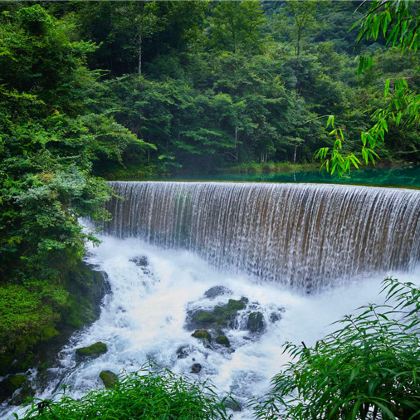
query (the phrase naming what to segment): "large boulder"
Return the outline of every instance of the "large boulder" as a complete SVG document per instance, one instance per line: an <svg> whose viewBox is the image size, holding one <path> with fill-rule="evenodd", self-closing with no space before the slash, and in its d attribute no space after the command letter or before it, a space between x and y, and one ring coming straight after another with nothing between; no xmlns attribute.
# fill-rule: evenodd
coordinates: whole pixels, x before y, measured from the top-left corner
<svg viewBox="0 0 420 420"><path fill-rule="evenodd" d="M211 310L198 310L189 313L189 323L192 328L207 328L220 329L224 327L232 327L239 310L244 310L248 302L247 298L243 297L239 300L229 299L228 303L216 306Z"/></svg>
<svg viewBox="0 0 420 420"><path fill-rule="evenodd" d="M107 352L108 349L106 344L102 342L97 342L89 346L83 347L76 349L76 355L81 358L95 358Z"/></svg>

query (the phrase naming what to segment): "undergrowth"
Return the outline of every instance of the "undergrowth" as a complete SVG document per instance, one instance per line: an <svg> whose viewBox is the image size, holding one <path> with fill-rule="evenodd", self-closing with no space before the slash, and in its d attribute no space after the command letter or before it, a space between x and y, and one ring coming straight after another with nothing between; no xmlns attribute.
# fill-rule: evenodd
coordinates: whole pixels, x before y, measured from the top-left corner
<svg viewBox="0 0 420 420"><path fill-rule="evenodd" d="M397 419L411 420L418 419L420 415L420 290L411 283L401 283L394 279L389 278L384 281L382 291L386 296L385 304L381 305L372 304L359 308L353 315L349 315L337 322L339 329L318 342L311 348L302 345L286 344L285 351L294 358L283 371L274 377L272 390L263 400L254 403L256 417L260 419L291 419L295 420L318 419Z"/></svg>
<svg viewBox="0 0 420 420"><path fill-rule="evenodd" d="M140 419L150 420L163 419L208 420L229 418L223 400L219 398L212 386L206 383L198 383L175 375L168 371L155 372L147 370L121 377L114 388L91 391L79 400L74 399L65 395L58 401L43 401L33 404L23 419L55 420L59 419L76 420L99 418L103 420L120 419Z"/></svg>

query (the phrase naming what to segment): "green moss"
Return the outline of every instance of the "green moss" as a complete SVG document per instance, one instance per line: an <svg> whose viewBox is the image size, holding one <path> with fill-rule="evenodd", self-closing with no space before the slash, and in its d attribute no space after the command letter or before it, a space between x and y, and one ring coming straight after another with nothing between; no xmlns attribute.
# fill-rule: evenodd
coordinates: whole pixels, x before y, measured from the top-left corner
<svg viewBox="0 0 420 420"><path fill-rule="evenodd" d="M194 315L193 317L194 321L200 324L209 324L217 322L218 318L217 317L214 313L213 311L197 311Z"/></svg>
<svg viewBox="0 0 420 420"><path fill-rule="evenodd" d="M236 316L238 311L244 309L249 300L244 297L239 300L229 299L228 304L220 305L216 306L213 310L209 311L205 310L201 310L196 312L192 315L192 322L199 326L207 327L211 326L216 328L221 327L227 327L233 321Z"/></svg>
<svg viewBox="0 0 420 420"><path fill-rule="evenodd" d="M10 370L12 361L17 359L24 360L36 344L48 340L57 335L56 325L60 318L59 310L65 301L66 292L57 285L54 291L52 285L42 282L31 282L24 285L11 284L0 286L0 374L5 374Z"/></svg>
<svg viewBox="0 0 420 420"><path fill-rule="evenodd" d="M192 337L202 340L212 341L211 340L211 336L209 332L205 329L197 329L192 333Z"/></svg>
<svg viewBox="0 0 420 420"><path fill-rule="evenodd" d="M8 398L11 397L14 392L22 387L22 391L28 390L27 391L31 390L26 376L22 374L14 374L16 375L11 375L7 377L7 378L0 382L0 402L2 402ZM26 395L26 391L21 393Z"/></svg>
<svg viewBox="0 0 420 420"><path fill-rule="evenodd" d="M70 271L66 277L66 287L69 292L68 306L63 314L63 323L72 328L80 328L89 323L93 322L99 316L99 303L105 291L103 274L93 270L85 264L81 264Z"/></svg>
<svg viewBox="0 0 420 420"><path fill-rule="evenodd" d="M216 342L217 343L226 347L230 347L230 342L227 336L223 334L221 334L217 336L215 340Z"/></svg>
<svg viewBox="0 0 420 420"><path fill-rule="evenodd" d="M70 264L62 269L62 278L60 284L46 281L28 280L20 284L5 284L0 286L0 375L5 375L9 373L23 371L39 363L44 363L46 358L53 358L56 352L75 329L94 321L99 314L99 304L105 291L103 273L93 271L88 265L81 264Z"/></svg>
<svg viewBox="0 0 420 420"><path fill-rule="evenodd" d="M105 370L100 372L99 376L103 383L105 387L105 388L109 389L115 387L115 386L118 382L118 376L114 373L113 372L108 370Z"/></svg>
<svg viewBox="0 0 420 420"><path fill-rule="evenodd" d="M8 378L9 382L13 388L15 390L21 387L27 380L26 376L22 374L14 374L16 375L12 375Z"/></svg>
<svg viewBox="0 0 420 420"><path fill-rule="evenodd" d="M76 349L76 353L78 356L85 357L97 357L107 352L108 349L106 344L102 342L97 342L89 346L83 347Z"/></svg>

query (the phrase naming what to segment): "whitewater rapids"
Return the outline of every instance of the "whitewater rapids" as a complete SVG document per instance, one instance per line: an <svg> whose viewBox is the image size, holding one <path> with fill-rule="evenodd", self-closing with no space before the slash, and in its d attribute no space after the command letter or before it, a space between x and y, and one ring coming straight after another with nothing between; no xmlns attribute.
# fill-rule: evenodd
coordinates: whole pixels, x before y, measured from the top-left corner
<svg viewBox="0 0 420 420"><path fill-rule="evenodd" d="M90 390L103 386L98 376L101 371L107 369L117 373L136 371L148 361L199 380L210 379L221 394L230 392L241 401L262 395L268 390L270 380L288 360L282 352L282 344L286 341L310 345L333 329L331 323L358 306L372 302L382 302L383 297L379 296L380 284L387 273L368 278L360 278L344 286L328 289L316 295L306 295L272 283L264 284L255 282L255 278L217 270L202 258L188 251L178 250L164 250L135 238L121 239L109 236L101 236L101 245L90 248L88 262L107 273L111 291L104 299L100 318L89 327L74 335L59 355L57 366L49 370L50 380L46 389L38 389L37 397L48 398L61 393L61 386L66 385L66 394L79 398ZM256 341L242 339L248 332L241 330L230 330L226 333L237 351L223 354L207 349L184 328L187 306L193 302L207 308L210 302L202 296L209 287L221 285L233 290L232 298L248 297L252 301L258 301L264 313L268 313L273 307L284 306L281 320L267 326L266 332ZM96 359L76 364L75 348L92 344L97 341L104 341L108 347L108 352ZM177 359L176 350L183 345L193 345L197 350L185 359ZM146 256L149 262L147 271L130 261L133 257ZM413 280L419 277L420 269L411 274L392 272L401 280ZM194 362L202 363L203 369L199 375L190 374L191 366ZM245 411L237 414L238 418L251 418L251 413ZM10 408L3 412L6 418L15 410ZM229 297L221 297L221 303Z"/></svg>

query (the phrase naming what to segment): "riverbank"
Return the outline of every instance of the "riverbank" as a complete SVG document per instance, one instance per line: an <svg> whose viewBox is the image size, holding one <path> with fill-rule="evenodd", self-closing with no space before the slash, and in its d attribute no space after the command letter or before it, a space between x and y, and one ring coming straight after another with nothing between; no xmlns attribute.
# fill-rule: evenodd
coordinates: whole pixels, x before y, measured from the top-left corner
<svg viewBox="0 0 420 420"><path fill-rule="evenodd" d="M291 173L313 171L319 170L319 163L303 163L281 162L268 162L264 163L248 162L241 164L219 168L211 172L205 174L198 168L198 172L184 171L178 168L170 171L166 171L155 165L128 165L124 167L119 166L112 169L112 171L100 173L104 178L111 181L116 180L131 180L135 181L148 180L166 179L186 177L219 177L224 174L264 174L287 173Z"/></svg>
<svg viewBox="0 0 420 420"><path fill-rule="evenodd" d="M242 164L235 165L222 169L217 172L224 174L267 174L284 173L301 172L314 171L319 170L319 163L304 163L282 162L265 162L263 163L253 162L240 163Z"/></svg>
<svg viewBox="0 0 420 420"><path fill-rule="evenodd" d="M21 387L25 393L19 398L15 399L15 403L19 403L32 393L31 386L27 380L28 369L37 368L41 373L54 363L58 352L74 332L95 321L100 313L100 303L107 290L107 284L105 274L96 270L93 266L82 262L63 272L59 283L53 284L43 281L27 281L22 284L5 284L0 287L0 351L0 403L6 400L25 382L25 387ZM15 387L9 384L16 382L14 378L19 378Z"/></svg>

